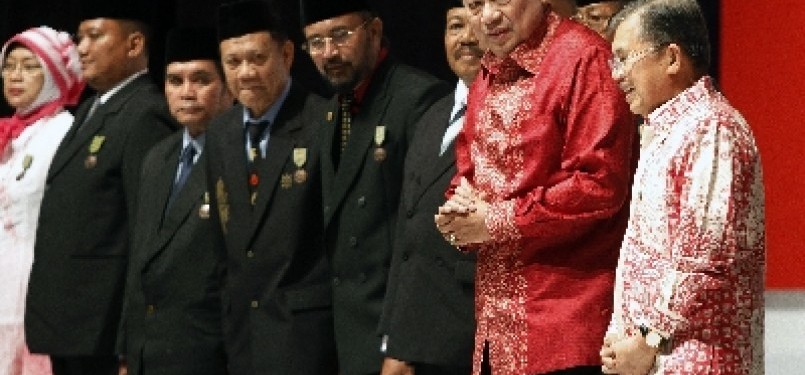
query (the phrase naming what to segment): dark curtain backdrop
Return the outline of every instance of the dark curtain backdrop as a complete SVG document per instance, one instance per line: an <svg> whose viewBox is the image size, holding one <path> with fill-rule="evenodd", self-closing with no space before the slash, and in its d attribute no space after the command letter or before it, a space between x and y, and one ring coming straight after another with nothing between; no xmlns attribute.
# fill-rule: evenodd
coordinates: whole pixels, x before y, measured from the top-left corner
<svg viewBox="0 0 805 375"><path fill-rule="evenodd" d="M442 79L452 82L456 79L446 64L443 43L444 14L441 0L368 0L384 21L385 33L394 55L403 61L427 71ZM0 0L0 40L5 41L15 33L34 26L45 25L71 32L75 31L80 19L82 0ZM157 81L162 81L164 68L162 48L166 31L175 25L190 26L215 25L216 8L224 0L126 0L138 2L150 9L155 35L151 48L151 71ZM293 73L297 80L325 95L327 90L320 80L308 56L298 49ZM713 67L719 67L718 57L719 6L720 1L699 0L707 16L714 48ZM298 0L266 0L275 2L283 9L290 27L295 30L293 35L294 41L301 42L301 31L298 24ZM9 111L3 99L0 104L0 114L7 115Z"/></svg>

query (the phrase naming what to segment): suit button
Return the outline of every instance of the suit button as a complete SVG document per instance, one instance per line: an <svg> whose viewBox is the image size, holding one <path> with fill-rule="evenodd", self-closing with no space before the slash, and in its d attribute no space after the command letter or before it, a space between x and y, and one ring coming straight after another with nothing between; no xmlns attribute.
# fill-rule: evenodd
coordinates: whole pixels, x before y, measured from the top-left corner
<svg viewBox="0 0 805 375"><path fill-rule="evenodd" d="M364 207L366 203L366 200L364 196L361 196L357 201L358 206L360 207Z"/></svg>
<svg viewBox="0 0 805 375"><path fill-rule="evenodd" d="M437 257L436 260L437 265L441 267L443 267L445 266L445 262L441 257Z"/></svg>
<svg viewBox="0 0 805 375"><path fill-rule="evenodd" d="M250 251L247 251L246 256L247 254L247 258L253 258L254 256L254 252L252 250L248 250Z"/></svg>
<svg viewBox="0 0 805 375"><path fill-rule="evenodd" d="M409 255L406 251L406 253L403 253L402 258L403 261L408 261L409 259Z"/></svg>
<svg viewBox="0 0 805 375"><path fill-rule="evenodd" d="M154 314L156 309L154 305L150 304L146 306L146 311L148 315L152 315Z"/></svg>
<svg viewBox="0 0 805 375"><path fill-rule="evenodd" d="M250 304L251 308L255 309L259 307L259 302L256 300L252 300Z"/></svg>
<svg viewBox="0 0 805 375"><path fill-rule="evenodd" d="M408 218L412 218L414 214L414 211L411 209L407 209L406 212L406 214Z"/></svg>
<svg viewBox="0 0 805 375"><path fill-rule="evenodd" d="M352 236L354 237L350 237L349 241L349 245L352 247L356 247L358 242L356 237Z"/></svg>
<svg viewBox="0 0 805 375"><path fill-rule="evenodd" d="M365 283L367 281L367 277L365 273L361 273L358 275L358 279L360 283Z"/></svg>
<svg viewBox="0 0 805 375"><path fill-rule="evenodd" d="M340 285L340 279L338 277L334 277L333 280L333 285L337 286Z"/></svg>

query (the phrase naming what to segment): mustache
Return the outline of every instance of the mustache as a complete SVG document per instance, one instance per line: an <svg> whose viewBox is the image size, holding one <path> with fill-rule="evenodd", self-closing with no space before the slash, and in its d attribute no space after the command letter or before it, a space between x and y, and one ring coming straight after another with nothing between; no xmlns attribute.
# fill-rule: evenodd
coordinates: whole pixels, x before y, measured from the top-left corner
<svg viewBox="0 0 805 375"><path fill-rule="evenodd" d="M481 58L484 52L477 43L472 44L465 44L460 47L455 51L453 55L457 59L462 55L469 54L477 58Z"/></svg>

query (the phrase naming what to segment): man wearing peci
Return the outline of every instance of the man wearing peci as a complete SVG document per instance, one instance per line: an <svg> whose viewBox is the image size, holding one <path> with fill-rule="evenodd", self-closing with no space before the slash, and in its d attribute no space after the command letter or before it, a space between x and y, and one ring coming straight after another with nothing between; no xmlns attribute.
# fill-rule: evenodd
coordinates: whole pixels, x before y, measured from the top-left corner
<svg viewBox="0 0 805 375"><path fill-rule="evenodd" d="M469 87L480 69L480 61L483 51L469 24L469 12L459 0L440 0L445 10L444 46L450 68L459 78L455 91L434 104L422 117L406 158L400 210L389 282L380 331L387 335L387 348L383 374L444 374L465 375L471 373L474 332L474 297L475 255L462 253L444 239L434 225L433 215L444 201L444 193L456 171L453 141L463 125Z"/></svg>
<svg viewBox="0 0 805 375"><path fill-rule="evenodd" d="M164 97L147 75L149 31L141 9L126 3L94 1L83 4L84 16L76 34L83 78L98 94L80 104L73 124L58 148L48 172L38 227L26 307L25 333L33 352L50 354L55 374L108 374L118 372L118 358L115 350L124 294L124 283L143 157L154 144L174 131L176 126L167 109Z"/></svg>
<svg viewBox="0 0 805 375"><path fill-rule="evenodd" d="M133 374L196 375L217 375L227 372L221 326L220 292L223 274L222 239L209 218L209 199L205 177L206 157L204 152L206 127L213 118L232 106L232 97L226 87L221 69L215 28L183 28L172 30L167 36L165 93L171 114L185 128L155 145L144 159L132 248L128 269L124 332L128 371Z"/></svg>
<svg viewBox="0 0 805 375"><path fill-rule="evenodd" d="M302 23L306 40L305 45L319 71L337 93L315 119L320 125L324 215L326 243L333 269L334 314L340 370L342 374L359 375L379 373L383 361L378 326L385 294L400 195L403 163L419 117L437 100L448 92L448 87L431 76L396 61L383 37L383 22L373 14L364 0L302 0Z"/></svg>
<svg viewBox="0 0 805 375"><path fill-rule="evenodd" d="M247 0L221 5L218 16L219 44L227 85L240 103L217 118L208 129L206 146L211 210L225 241L227 271L223 296L223 328L230 375L324 375L337 373L333 330L330 270L323 244L319 154L316 143L317 124L312 115L319 112L320 99L296 84L289 76L295 49L273 8L259 0Z"/></svg>

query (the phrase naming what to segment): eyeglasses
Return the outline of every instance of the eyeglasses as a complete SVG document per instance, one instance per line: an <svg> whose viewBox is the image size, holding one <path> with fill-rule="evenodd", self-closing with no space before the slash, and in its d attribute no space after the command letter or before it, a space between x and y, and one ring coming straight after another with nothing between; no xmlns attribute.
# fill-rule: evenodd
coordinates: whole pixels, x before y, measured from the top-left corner
<svg viewBox="0 0 805 375"><path fill-rule="evenodd" d="M618 76L626 73L631 69L633 65L647 56L651 53L655 52L661 47L655 46L648 47L639 51L633 51L627 54L625 58L613 57L610 60L610 67L614 75Z"/></svg>
<svg viewBox="0 0 805 375"><path fill-rule="evenodd" d="M28 75L32 75L38 73L42 70L42 66L36 63L24 62L19 62L14 64L8 63L4 63L2 66L2 74L11 74L19 69L21 73Z"/></svg>
<svg viewBox="0 0 805 375"><path fill-rule="evenodd" d="M329 36L318 36L310 38L302 45L302 49L311 54L321 54L325 52L328 42L332 43L336 47L342 47L348 44L353 34L359 29L367 25L372 19L368 19L352 29L337 29L331 32Z"/></svg>
<svg viewBox="0 0 805 375"><path fill-rule="evenodd" d="M504 6L510 3L511 0L464 0L463 2L465 7L469 10L472 15L476 15L480 13L485 3L488 2L497 6Z"/></svg>

